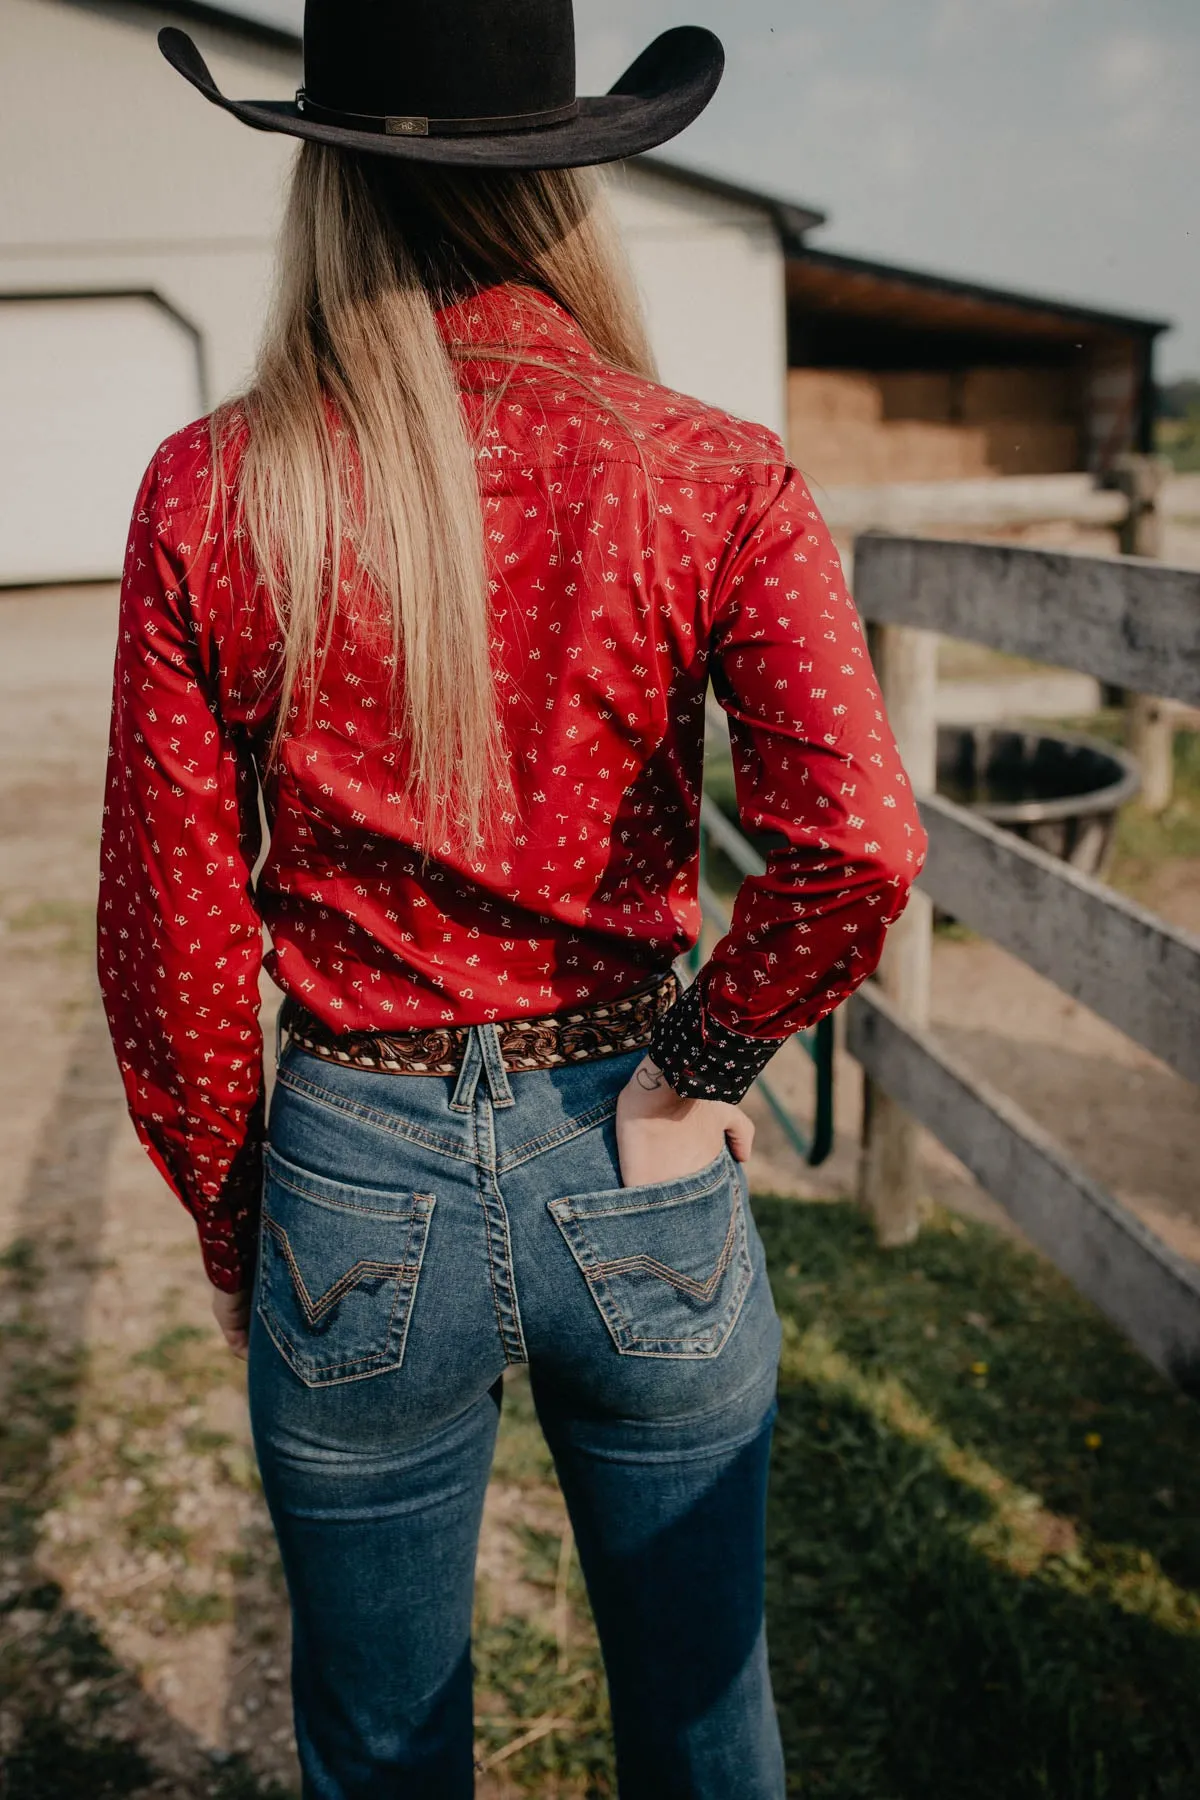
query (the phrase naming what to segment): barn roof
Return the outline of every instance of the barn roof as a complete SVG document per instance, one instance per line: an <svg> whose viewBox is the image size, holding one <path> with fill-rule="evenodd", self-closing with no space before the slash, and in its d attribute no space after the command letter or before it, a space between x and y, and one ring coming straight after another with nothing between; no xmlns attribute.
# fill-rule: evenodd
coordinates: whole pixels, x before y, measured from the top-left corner
<svg viewBox="0 0 1200 1800"><path fill-rule="evenodd" d="M293 4L288 0L245 0L245 4L217 5L195 0L131 0L133 4L156 13L161 20L173 17L206 25L261 43L298 52L302 46L302 38L298 23L302 8L298 0Z"/></svg>
<svg viewBox="0 0 1200 1800"><path fill-rule="evenodd" d="M1105 310L1061 298L1050 298L870 260L820 248L796 240L787 245L789 299L846 315L886 317L889 321L952 331L988 331L1016 336L1066 340L1076 335L1109 335L1153 337L1170 328L1170 322Z"/></svg>
<svg viewBox="0 0 1200 1800"><path fill-rule="evenodd" d="M737 203L754 206L770 216L786 246L788 242L801 240L806 232L827 222L827 215L821 211L783 199L771 193L727 180L656 155L643 155L632 159L634 164L695 190Z"/></svg>

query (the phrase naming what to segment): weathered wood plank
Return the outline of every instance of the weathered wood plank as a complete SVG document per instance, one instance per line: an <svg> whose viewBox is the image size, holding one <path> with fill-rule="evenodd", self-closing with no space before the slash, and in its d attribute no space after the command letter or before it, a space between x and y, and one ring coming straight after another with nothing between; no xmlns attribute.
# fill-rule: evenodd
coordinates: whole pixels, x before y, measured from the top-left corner
<svg viewBox="0 0 1200 1800"><path fill-rule="evenodd" d="M1174 784L1174 708L1156 696L1141 694L1126 694L1126 742L1137 763L1141 777L1141 803L1152 815L1162 813L1171 802ZM1159 456L1127 453L1117 456L1111 478L1128 499L1128 514L1119 532L1119 548L1124 555L1158 559L1162 556L1164 524L1160 505L1169 467Z"/></svg>
<svg viewBox="0 0 1200 1800"><path fill-rule="evenodd" d="M869 627L871 653L895 738L915 796L934 792L936 784L937 746L936 708L938 637L932 632L876 623ZM868 1079L864 1080L862 1149L859 1166L858 1199L871 1216L880 1245L894 1248L916 1239L921 1223L920 1133L916 1122ZM925 893L914 893L900 919L889 929L879 968L879 987L906 1021L918 1028L929 1024L932 978L933 907Z"/></svg>
<svg viewBox="0 0 1200 1800"><path fill-rule="evenodd" d="M950 1056L930 1035L907 1026L874 985L867 985L847 1003L847 1045L875 1083L936 1134L1080 1290L1124 1332L1155 1366L1192 1394L1200 1394L1200 1271L1181 1259L1066 1155L1034 1121Z"/></svg>
<svg viewBox="0 0 1200 1800"><path fill-rule="evenodd" d="M940 796L925 796L919 803L931 846L920 884L938 906L1005 948L1157 1056L1186 1078L1200 1083L1200 939L1171 926L1131 900Z"/></svg>
<svg viewBox="0 0 1200 1800"><path fill-rule="evenodd" d="M927 629L985 644L1006 652L1074 669L1129 689L1200 705L1200 571L1182 570L1141 558L1101 558L1015 546L866 534L856 541L855 582L859 610L869 621Z"/></svg>
<svg viewBox="0 0 1200 1800"><path fill-rule="evenodd" d="M931 527L956 527L969 531L1059 521L1096 526L1119 526L1127 516L1129 502L1123 493L1099 488L1094 477L1085 473L821 487L819 508L826 523L834 532L879 529L903 534Z"/></svg>

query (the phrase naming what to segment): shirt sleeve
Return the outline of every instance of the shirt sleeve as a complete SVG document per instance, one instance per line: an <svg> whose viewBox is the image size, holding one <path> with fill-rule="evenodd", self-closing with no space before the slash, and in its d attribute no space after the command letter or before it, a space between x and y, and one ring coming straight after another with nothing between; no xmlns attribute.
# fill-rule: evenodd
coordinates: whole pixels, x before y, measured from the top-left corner
<svg viewBox="0 0 1200 1800"><path fill-rule="evenodd" d="M133 518L122 586L102 838L97 970L132 1120L154 1163L196 1220L208 1278L227 1292L248 1286L257 1227L263 1130L262 1049L258 1012L261 930L250 879L260 840L256 780L251 759L222 723L216 701L215 652L195 616L181 553L170 550L169 513L155 463L143 483Z"/></svg>
<svg viewBox="0 0 1200 1800"><path fill-rule="evenodd" d="M800 476L790 467L750 512L716 598L710 647L710 670L715 694L728 715L738 809L743 829L775 836L765 873L745 880L736 898L732 922L695 982L660 1022L649 1053L679 1094L739 1101L784 1040L830 1013L877 967L887 927L901 914L924 857L926 839L887 719L861 627L833 542Z"/></svg>

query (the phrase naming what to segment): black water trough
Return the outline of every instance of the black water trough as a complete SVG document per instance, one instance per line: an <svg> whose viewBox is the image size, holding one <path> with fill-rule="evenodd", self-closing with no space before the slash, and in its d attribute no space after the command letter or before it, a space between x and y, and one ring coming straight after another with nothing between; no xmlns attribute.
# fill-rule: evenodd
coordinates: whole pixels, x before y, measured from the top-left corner
<svg viewBox="0 0 1200 1800"><path fill-rule="evenodd" d="M1137 795L1140 785L1136 764L1123 749L1087 736L1003 725L945 726L938 728L937 791L1090 875L1103 874L1112 855L1119 810Z"/></svg>

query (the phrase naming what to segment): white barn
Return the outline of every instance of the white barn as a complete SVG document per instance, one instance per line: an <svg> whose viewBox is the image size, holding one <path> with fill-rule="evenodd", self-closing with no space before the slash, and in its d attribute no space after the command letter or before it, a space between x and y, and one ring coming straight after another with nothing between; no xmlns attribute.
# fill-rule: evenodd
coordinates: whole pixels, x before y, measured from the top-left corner
<svg viewBox="0 0 1200 1800"><path fill-rule="evenodd" d="M110 578L118 572L136 481L158 441L242 383L249 369L268 293L273 236L293 140L248 132L188 89L158 54L155 32L173 16L188 16L222 86L239 95L289 94L301 74L298 40L226 8L161 8L120 0L0 0L0 160L7 172L0 235L0 586ZM784 246L821 217L648 158L616 172L615 191L666 382L784 432L787 416L787 299Z"/></svg>

